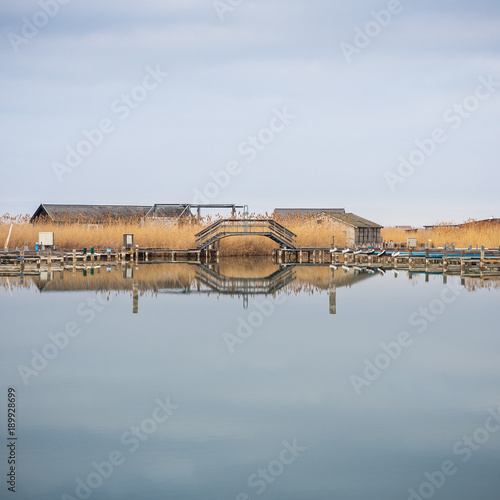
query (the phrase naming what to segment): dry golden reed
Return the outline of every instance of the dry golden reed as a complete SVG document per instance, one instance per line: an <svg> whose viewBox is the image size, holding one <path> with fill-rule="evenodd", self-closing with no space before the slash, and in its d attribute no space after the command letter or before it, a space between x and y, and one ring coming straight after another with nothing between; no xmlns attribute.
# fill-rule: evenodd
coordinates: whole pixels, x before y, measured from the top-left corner
<svg viewBox="0 0 500 500"><path fill-rule="evenodd" d="M195 249L195 234L217 219L208 217L199 221L194 218L185 220L177 224L143 223L138 219L110 219L100 224L83 224L70 220L60 223L41 221L34 224L29 223L29 216L12 216L5 214L0 220L0 244L3 245L6 240L11 222L13 226L8 248L28 246L31 250L38 239L38 233L44 231L54 232L55 243L57 247L67 249L80 249L84 247L100 249L122 247L123 233L134 233L135 243L142 248ZM410 233L400 228L389 227L382 229L382 240L405 244L408 236L416 236L418 244L426 243L434 247L443 246L447 243L462 248L472 245L484 245L488 248L497 248L500 244L500 223L468 221L462 225L441 224L431 229L420 229ZM337 247L345 247L345 234L343 230L324 219L306 218L296 216L275 219L297 235L296 246L301 247L330 247L333 236ZM269 255L278 245L268 238L260 236L223 238L220 246L221 256L246 256ZM266 214L257 218L271 218Z"/></svg>
<svg viewBox="0 0 500 500"><path fill-rule="evenodd" d="M483 245L487 248L498 248L500 244L500 223L491 221L482 221L468 220L462 224L442 223L431 228L406 231L400 228L391 227L383 228L381 232L383 241L398 243L406 243L408 237L416 237L418 245L428 244L431 247L442 247L446 244L450 245L453 244L458 248L467 248L469 244L474 247Z"/></svg>

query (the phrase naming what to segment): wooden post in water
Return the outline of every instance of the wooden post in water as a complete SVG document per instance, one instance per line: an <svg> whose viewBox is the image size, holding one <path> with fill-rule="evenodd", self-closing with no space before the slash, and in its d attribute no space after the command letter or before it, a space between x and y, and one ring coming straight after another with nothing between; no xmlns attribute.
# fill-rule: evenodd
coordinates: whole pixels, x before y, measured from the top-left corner
<svg viewBox="0 0 500 500"><path fill-rule="evenodd" d="M464 274L465 270L465 252L466 251L462 250L461 255L461 274Z"/></svg>
<svg viewBox="0 0 500 500"><path fill-rule="evenodd" d="M138 302L139 298L138 287L138 282L134 281L133 284L133 314L138 314Z"/></svg>
<svg viewBox="0 0 500 500"><path fill-rule="evenodd" d="M448 268L447 250L445 247L443 254L443 273L447 272Z"/></svg>
<svg viewBox="0 0 500 500"><path fill-rule="evenodd" d="M484 245L481 246L480 261L480 274L482 277L485 270L485 249Z"/></svg>
<svg viewBox="0 0 500 500"><path fill-rule="evenodd" d="M336 314L336 285L335 283L331 283L329 291L329 313L332 314Z"/></svg>

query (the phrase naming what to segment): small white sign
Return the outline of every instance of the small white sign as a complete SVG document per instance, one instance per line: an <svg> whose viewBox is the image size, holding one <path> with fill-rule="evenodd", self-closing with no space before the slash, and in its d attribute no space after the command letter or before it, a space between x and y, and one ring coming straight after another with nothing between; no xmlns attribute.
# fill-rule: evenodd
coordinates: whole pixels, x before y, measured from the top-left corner
<svg viewBox="0 0 500 500"><path fill-rule="evenodd" d="M54 246L54 233L52 232L39 232L39 236L38 240L40 245L43 246Z"/></svg>

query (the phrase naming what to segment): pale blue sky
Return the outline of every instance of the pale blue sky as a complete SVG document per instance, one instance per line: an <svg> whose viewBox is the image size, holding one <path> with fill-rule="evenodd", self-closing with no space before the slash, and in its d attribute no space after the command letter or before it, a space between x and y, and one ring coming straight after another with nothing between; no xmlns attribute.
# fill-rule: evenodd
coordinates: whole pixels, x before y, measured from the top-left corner
<svg viewBox="0 0 500 500"><path fill-rule="evenodd" d="M195 202L200 191L213 203L248 204L253 212L271 211L275 206L342 207L383 224L423 224L441 221L500 216L498 159L500 146L497 129L500 116L500 3L493 1L368 1L242 0L239 5L218 15L211 0L97 2L70 0L3 2L0 8L0 73L1 167L0 212L33 212L39 203L122 203L139 204ZM399 156L408 158L417 147L415 141L430 138L436 129L442 129L441 139L423 163L391 190L386 178L387 171L398 175ZM106 119L102 142L85 150L85 132L98 127ZM88 154L72 170L66 161L67 149L80 147ZM233 173L217 177L224 186L215 188L210 174L226 169L229 163ZM342 50L342 43L355 48L349 63ZM161 70L156 81L148 76L148 68ZM58 13L43 14L42 6L51 4ZM491 83L473 97L483 78ZM363 41L356 28L373 34ZM142 102L123 100L132 93ZM461 117L455 103L467 106ZM248 137L261 134L256 144ZM386 13L375 14L392 8L389 21Z"/></svg>

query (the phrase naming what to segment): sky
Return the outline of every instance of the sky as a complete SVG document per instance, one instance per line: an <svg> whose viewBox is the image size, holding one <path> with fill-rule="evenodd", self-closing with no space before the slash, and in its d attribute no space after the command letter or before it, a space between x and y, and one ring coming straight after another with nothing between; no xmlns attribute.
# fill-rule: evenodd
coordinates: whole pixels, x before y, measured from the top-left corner
<svg viewBox="0 0 500 500"><path fill-rule="evenodd" d="M342 208L384 225L420 225L500 216L498 159L500 147L497 129L500 117L500 5L497 1L393 0L351 2L346 0L163 0L106 2L90 0L26 0L0 3L0 126L0 213L33 213L40 203L117 204L190 203L232 203L249 206L250 213L270 212L277 207Z"/></svg>

